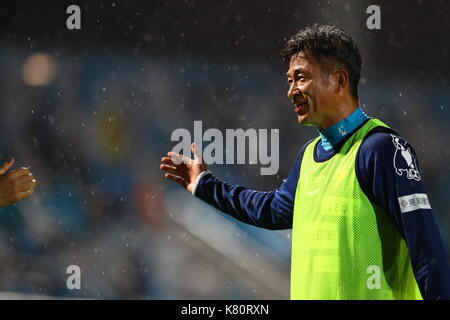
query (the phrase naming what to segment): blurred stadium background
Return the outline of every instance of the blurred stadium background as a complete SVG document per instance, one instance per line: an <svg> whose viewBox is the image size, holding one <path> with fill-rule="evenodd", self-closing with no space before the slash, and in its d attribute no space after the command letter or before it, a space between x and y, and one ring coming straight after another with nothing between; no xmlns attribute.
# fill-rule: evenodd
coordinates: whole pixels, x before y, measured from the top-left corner
<svg viewBox="0 0 450 320"><path fill-rule="evenodd" d="M360 92L364 112L390 124L415 147L434 212L448 250L450 246L450 168L449 125L450 118L449 1L443 1L271 1L132 1L3 1L0 10L0 162L16 157L16 166L30 166L39 184L33 197L16 205L0 209L0 282L1 298L42 298L46 297L118 299L283 299L289 298L290 232L262 230L234 221L192 197L177 185L164 180L159 168L159 159L174 146L169 137L176 128L193 129L193 120L203 120L203 128L280 129L280 172L274 176L260 176L258 165L214 165L209 168L223 180L261 190L276 189L290 169L302 144L317 134L314 128L299 127L286 95L285 67L277 57L283 41L302 26L313 23L334 23L348 30L357 40L364 58ZM71 4L80 5L82 13L82 30L69 32L66 27L66 7ZM366 7L371 4L381 5L383 29L371 31L366 28ZM82 275L82 290L67 290L65 269L72 264L80 265Z"/></svg>

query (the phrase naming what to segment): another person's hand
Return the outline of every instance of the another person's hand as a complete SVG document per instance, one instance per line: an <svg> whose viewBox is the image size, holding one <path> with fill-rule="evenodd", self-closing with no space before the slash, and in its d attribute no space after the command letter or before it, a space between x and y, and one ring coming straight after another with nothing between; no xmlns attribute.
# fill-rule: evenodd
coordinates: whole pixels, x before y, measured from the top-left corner
<svg viewBox="0 0 450 320"><path fill-rule="evenodd" d="M24 199L30 197L33 193L36 186L36 181L28 168L22 168L14 170L8 171L13 165L15 161L14 157L8 162L3 164L0 168L0 207L3 207Z"/></svg>
<svg viewBox="0 0 450 320"><path fill-rule="evenodd" d="M201 159L197 150L194 143L192 143L191 148L194 155L194 159L191 159L185 156L172 152L168 152L168 157L163 157L161 160L160 169L166 172L164 177L168 179L176 182L183 186L187 190L188 190L191 194L196 180L198 176L202 172L207 170L207 167L203 160ZM183 161L179 164L174 163L173 159L178 160Z"/></svg>

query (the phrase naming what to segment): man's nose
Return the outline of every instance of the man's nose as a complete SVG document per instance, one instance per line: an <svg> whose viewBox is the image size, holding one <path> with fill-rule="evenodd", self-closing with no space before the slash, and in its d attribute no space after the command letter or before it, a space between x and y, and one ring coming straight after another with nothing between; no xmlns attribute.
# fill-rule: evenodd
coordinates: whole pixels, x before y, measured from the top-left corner
<svg viewBox="0 0 450 320"><path fill-rule="evenodd" d="M288 91L287 94L288 97L291 98L296 94L298 93L298 89L295 84L296 83L292 83L290 86Z"/></svg>

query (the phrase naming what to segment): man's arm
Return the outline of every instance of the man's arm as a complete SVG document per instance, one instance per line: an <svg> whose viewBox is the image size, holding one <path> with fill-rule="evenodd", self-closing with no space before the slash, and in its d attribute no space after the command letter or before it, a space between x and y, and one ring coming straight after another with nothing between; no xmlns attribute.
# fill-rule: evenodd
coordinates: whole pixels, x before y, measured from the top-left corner
<svg viewBox="0 0 450 320"><path fill-rule="evenodd" d="M356 163L358 180L369 199L384 208L408 245L413 271L420 290L424 299L450 299L450 272L447 257L439 231L432 213L431 207L420 176L417 157L412 147L404 140L396 135L384 132L377 132L368 137L361 146Z"/></svg>
<svg viewBox="0 0 450 320"><path fill-rule="evenodd" d="M219 210L243 222L267 229L287 229L292 228L292 220L294 199L298 178L300 161L302 152L300 152L297 157L296 161L287 178L284 179L279 189L268 192L252 190L242 186L229 184L216 178L211 174L206 174L199 182L195 190L195 196L201 199L215 207Z"/></svg>
<svg viewBox="0 0 450 320"><path fill-rule="evenodd" d="M196 196L221 211L243 222L267 229L287 229L292 227L292 221L294 200L299 174L301 160L307 143L300 151L297 156L296 161L287 178L284 179L279 189L268 192L252 190L242 186L229 184L216 178L210 173L200 173L204 176L197 180L198 175L193 183L191 192Z"/></svg>

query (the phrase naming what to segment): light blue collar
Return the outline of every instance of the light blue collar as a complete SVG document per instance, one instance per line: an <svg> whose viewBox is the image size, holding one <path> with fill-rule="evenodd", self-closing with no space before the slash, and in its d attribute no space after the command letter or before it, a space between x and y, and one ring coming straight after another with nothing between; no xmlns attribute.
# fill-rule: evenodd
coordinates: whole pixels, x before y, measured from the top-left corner
<svg viewBox="0 0 450 320"><path fill-rule="evenodd" d="M365 121L368 117L362 110L359 106L351 115L335 124L330 127L323 130L318 130L321 138L321 146L327 151L337 144L341 141L350 133Z"/></svg>

